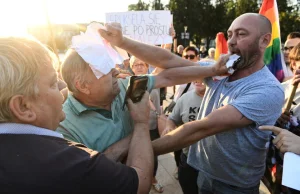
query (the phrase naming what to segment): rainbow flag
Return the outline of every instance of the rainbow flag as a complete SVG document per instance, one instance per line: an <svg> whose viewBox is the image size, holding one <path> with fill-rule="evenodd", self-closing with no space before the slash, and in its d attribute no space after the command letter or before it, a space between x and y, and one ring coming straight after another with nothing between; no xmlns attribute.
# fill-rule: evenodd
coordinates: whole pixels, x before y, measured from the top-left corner
<svg viewBox="0 0 300 194"><path fill-rule="evenodd" d="M223 33L221 32L219 32L216 36L216 45L215 56L215 60L219 60L217 59L219 58L221 54L226 54L228 53L228 49L227 42Z"/></svg>
<svg viewBox="0 0 300 194"><path fill-rule="evenodd" d="M272 39L265 52L264 57L264 62L268 67L270 70L280 82L284 79L284 75L281 57L281 45L280 32L279 17L277 4L276 0L263 0L263 3L259 12L259 14L266 16L270 21L272 25Z"/></svg>

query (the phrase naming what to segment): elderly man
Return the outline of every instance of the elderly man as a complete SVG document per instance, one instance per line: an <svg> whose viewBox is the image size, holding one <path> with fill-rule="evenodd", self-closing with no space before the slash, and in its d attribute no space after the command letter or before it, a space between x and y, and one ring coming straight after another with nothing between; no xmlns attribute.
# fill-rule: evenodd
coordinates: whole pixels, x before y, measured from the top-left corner
<svg viewBox="0 0 300 194"><path fill-rule="evenodd" d="M236 65L234 74L222 80L214 80L208 76L204 79L207 89L200 108L199 120L187 123L172 131L163 137L153 142L153 146L155 154L161 154L180 149L192 144L188 157L188 164L200 171L197 182L199 189L199 193L259 193L259 184L265 168L266 148L270 133L257 129L261 125L273 125L280 114L284 98L283 91L279 83L263 63L263 54L271 39L271 23L266 17L253 13L247 13L236 18L228 29L228 44L231 54L241 55L241 61ZM130 40L122 36L120 29L117 24L107 25L107 31L99 30L102 36L113 44L126 50L147 63L168 65L175 64L189 65L193 62L179 59L167 53L158 52L156 48ZM185 71L194 71L189 68ZM183 76L186 72L181 71ZM199 78L204 77L199 74Z"/></svg>
<svg viewBox="0 0 300 194"><path fill-rule="evenodd" d="M123 108L127 85L128 85L128 79L117 79L118 72L112 68L109 73L103 75L98 79L89 65L75 49L70 49L62 65L62 77L67 84L68 88L71 93L64 104L63 109L66 114L66 119L61 122L57 130L67 139L81 143L92 149L99 151L103 151L118 141L122 140L122 144L116 145L112 149L118 148L125 151L125 144L129 142L131 137L130 135L134 125L128 110L126 106ZM182 69L180 64L175 65L171 64L165 65L161 65L161 68L168 69L156 76L148 75L148 83L147 87L149 92L154 88L159 88L174 85L178 83L185 83L199 76L207 74L214 75L226 71L224 64L225 58L215 66L211 67L202 67L196 66L192 63L188 65L189 71L178 73ZM163 49L158 48L161 53L169 52ZM91 42L89 48L94 46ZM100 56L93 56L97 58L105 56ZM105 67L105 63L99 65ZM159 64L154 61L153 65ZM185 67L182 71L186 71ZM140 114L138 110L136 114Z"/></svg>
<svg viewBox="0 0 300 194"><path fill-rule="evenodd" d="M141 103L133 104L130 100L129 105L135 123L127 160L127 166L114 162L114 156L110 153L101 154L95 151L91 150L80 144L65 140L62 135L54 131L65 117L62 107L63 98L58 87L58 77L54 67L56 61L53 53L36 41L23 38L0 38L0 105L0 163L1 169L0 180L1 193L130 193L149 193L153 169L153 152L150 141L148 122L149 117L148 94L144 95ZM136 114L137 110L141 114Z"/></svg>

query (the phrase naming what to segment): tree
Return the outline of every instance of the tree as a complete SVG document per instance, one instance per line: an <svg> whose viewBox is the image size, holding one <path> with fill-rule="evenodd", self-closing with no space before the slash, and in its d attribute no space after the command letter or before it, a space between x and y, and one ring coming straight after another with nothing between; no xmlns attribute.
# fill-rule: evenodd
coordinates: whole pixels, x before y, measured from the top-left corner
<svg viewBox="0 0 300 194"><path fill-rule="evenodd" d="M163 4L162 5L161 0L153 0L152 3L152 10L164 10L165 8Z"/></svg>
<svg viewBox="0 0 300 194"><path fill-rule="evenodd" d="M281 38L282 42L284 42L285 41L288 34L295 31L300 31L300 21L299 4L295 4L293 5L291 1L287 0L279 0L281 1L277 1L278 5L278 9L280 22Z"/></svg>
<svg viewBox="0 0 300 194"><path fill-rule="evenodd" d="M137 4L130 4L128 7L128 11L136 11L149 10L150 4L148 4L140 0L139 0Z"/></svg>
<svg viewBox="0 0 300 194"><path fill-rule="evenodd" d="M237 0L236 3L236 17L237 17L245 13L250 13L248 12L257 13L259 12L259 9L258 4L256 0L252 1L254 0Z"/></svg>

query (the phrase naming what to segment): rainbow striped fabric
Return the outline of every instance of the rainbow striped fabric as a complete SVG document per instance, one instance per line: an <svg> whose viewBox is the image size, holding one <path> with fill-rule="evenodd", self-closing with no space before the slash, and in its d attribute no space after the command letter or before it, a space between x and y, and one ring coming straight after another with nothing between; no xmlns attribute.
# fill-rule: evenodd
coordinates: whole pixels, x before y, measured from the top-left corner
<svg viewBox="0 0 300 194"><path fill-rule="evenodd" d="M263 3L259 12L259 14L266 16L270 21L272 25L272 39L265 52L264 57L264 62L280 82L284 79L284 75L281 57L281 45L280 32L279 17L277 4L276 0L263 0Z"/></svg>
<svg viewBox="0 0 300 194"><path fill-rule="evenodd" d="M228 50L227 42L223 33L221 32L219 32L216 36L216 45L215 56L215 60L219 60L217 59L219 58L221 54L227 54Z"/></svg>

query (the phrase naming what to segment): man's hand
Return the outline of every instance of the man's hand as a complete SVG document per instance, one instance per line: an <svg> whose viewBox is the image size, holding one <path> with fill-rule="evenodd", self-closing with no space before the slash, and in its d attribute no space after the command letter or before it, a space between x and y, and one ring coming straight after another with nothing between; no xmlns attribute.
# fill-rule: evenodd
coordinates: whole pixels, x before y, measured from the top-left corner
<svg viewBox="0 0 300 194"><path fill-rule="evenodd" d="M277 123L282 127L286 125L290 120L290 112L284 109L283 110L281 116L278 118Z"/></svg>
<svg viewBox="0 0 300 194"><path fill-rule="evenodd" d="M295 70L294 73L294 75L291 82L292 85L298 85L300 81L300 70Z"/></svg>
<svg viewBox="0 0 300 194"><path fill-rule="evenodd" d="M115 22L113 23L105 24L106 30L102 29L99 29L99 32L102 37L112 44L119 47L123 44L124 38L122 32L122 28L120 24L121 23L115 23Z"/></svg>
<svg viewBox="0 0 300 194"><path fill-rule="evenodd" d="M130 111L132 119L133 119L135 123L147 123L148 125L149 121L150 108L149 103L149 95L148 91L146 91L143 97L140 102L134 103L130 100L132 99L128 99L128 107Z"/></svg>
<svg viewBox="0 0 300 194"><path fill-rule="evenodd" d="M228 68L226 66L227 61L229 60L230 54L228 54L224 55L220 56L220 57L216 63L212 66L213 70L216 74L217 76L221 76L227 74L228 72Z"/></svg>
<svg viewBox="0 0 300 194"><path fill-rule="evenodd" d="M273 144L283 153L288 152L292 152L296 154L300 155L300 137L292 133L285 129L280 128L273 126L260 126L259 129L264 130L269 130L273 132L277 135L275 139L273 140Z"/></svg>
<svg viewBox="0 0 300 194"><path fill-rule="evenodd" d="M177 128L171 129L173 128L165 128L161 135L161 137L165 136L167 134Z"/></svg>

